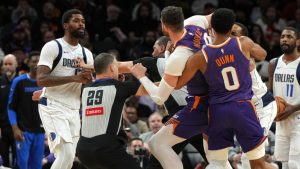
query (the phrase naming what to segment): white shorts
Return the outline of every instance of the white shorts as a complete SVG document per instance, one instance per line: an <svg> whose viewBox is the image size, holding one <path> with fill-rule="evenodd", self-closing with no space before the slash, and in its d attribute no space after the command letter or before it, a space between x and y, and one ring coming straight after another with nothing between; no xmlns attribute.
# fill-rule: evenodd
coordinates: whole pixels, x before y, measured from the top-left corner
<svg viewBox="0 0 300 169"><path fill-rule="evenodd" d="M273 101L264 107L259 108L259 106L256 106L256 111L261 125L264 130L264 135L267 136L270 128L276 116L277 112L277 108L276 101Z"/></svg>
<svg viewBox="0 0 300 169"><path fill-rule="evenodd" d="M62 139L66 142L77 144L72 141L77 140L78 140L80 133L80 119L79 110L77 110L71 109L54 100L47 99L43 97L43 98L40 99L39 108L39 113L45 130L48 138L48 142L49 146L51 152L54 152L55 148L61 143L61 139Z"/></svg>
<svg viewBox="0 0 300 169"><path fill-rule="evenodd" d="M275 150L274 152L276 160L281 161L287 161L289 160L289 156L300 156L300 110L297 114L296 112L285 120L276 123L275 144Z"/></svg>

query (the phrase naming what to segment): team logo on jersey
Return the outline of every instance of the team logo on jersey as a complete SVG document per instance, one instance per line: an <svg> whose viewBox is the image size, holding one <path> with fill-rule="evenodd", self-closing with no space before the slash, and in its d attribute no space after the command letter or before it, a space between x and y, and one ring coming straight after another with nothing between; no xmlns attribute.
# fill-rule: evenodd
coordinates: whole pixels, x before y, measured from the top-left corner
<svg viewBox="0 0 300 169"><path fill-rule="evenodd" d="M21 148L21 143L17 142L16 144L16 148L20 150Z"/></svg>
<svg viewBox="0 0 300 169"><path fill-rule="evenodd" d="M56 133L52 132L51 132L49 136L50 141L54 141L56 138Z"/></svg>
<svg viewBox="0 0 300 169"><path fill-rule="evenodd" d="M104 110L103 107L98 107L94 108L90 108L86 109L85 114L85 116L89 116L102 115L104 114Z"/></svg>

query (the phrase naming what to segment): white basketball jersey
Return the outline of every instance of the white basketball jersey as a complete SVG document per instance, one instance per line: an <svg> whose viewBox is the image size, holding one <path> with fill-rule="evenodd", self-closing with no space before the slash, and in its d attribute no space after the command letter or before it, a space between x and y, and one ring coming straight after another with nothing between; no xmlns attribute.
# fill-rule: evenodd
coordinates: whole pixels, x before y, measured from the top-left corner
<svg viewBox="0 0 300 169"><path fill-rule="evenodd" d="M63 77L66 76L72 76L77 74L79 70L75 66L75 59L78 57L83 58L83 54L81 45L73 46L69 45L68 43L64 41L63 42L62 38L56 40L61 44L62 48L62 55L58 63L54 69L53 68L53 62L58 55L59 51L58 44L54 41L49 42L43 47L38 65L44 65L49 67L52 71L50 75ZM50 87L45 87L44 90L43 95L50 99L55 100L73 109L80 109L80 100L81 88L82 84L73 82L74 83L69 83L62 85ZM87 61L89 65L93 65L93 58L92 54L89 50L85 49L85 52L87 57Z"/></svg>
<svg viewBox="0 0 300 169"><path fill-rule="evenodd" d="M261 77L257 71L256 68L250 72L251 77L252 81L252 87L253 95L252 99L254 103L261 99L263 95L267 92L267 88L266 84L262 81Z"/></svg>
<svg viewBox="0 0 300 169"><path fill-rule="evenodd" d="M283 62L282 57L283 59L283 55L279 57L277 66L276 67L274 71L273 80L273 92L274 96L280 96L290 104L294 105L300 103L300 87L299 83L300 71L300 67L299 65L300 61L300 57L294 61L290 63L287 64ZM298 79L297 77L298 74Z"/></svg>

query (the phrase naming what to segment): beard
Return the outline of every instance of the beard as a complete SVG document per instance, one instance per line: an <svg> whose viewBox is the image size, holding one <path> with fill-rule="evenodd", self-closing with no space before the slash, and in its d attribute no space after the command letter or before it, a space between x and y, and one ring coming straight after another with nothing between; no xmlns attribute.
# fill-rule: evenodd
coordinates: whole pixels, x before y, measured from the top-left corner
<svg viewBox="0 0 300 169"><path fill-rule="evenodd" d="M84 28L84 30L80 29L78 29L70 31L70 34L74 37L79 39L83 39L85 36L85 32L86 32Z"/></svg>
<svg viewBox="0 0 300 169"><path fill-rule="evenodd" d="M295 48L296 48L296 45L281 44L280 46L283 53L285 54L289 54L293 53Z"/></svg>

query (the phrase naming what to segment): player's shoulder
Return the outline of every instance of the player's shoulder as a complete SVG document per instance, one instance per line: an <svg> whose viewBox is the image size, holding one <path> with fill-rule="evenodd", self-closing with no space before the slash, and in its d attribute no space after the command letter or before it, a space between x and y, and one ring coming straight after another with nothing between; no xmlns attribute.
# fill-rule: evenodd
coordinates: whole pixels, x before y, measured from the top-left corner
<svg viewBox="0 0 300 169"><path fill-rule="evenodd" d="M26 74L22 74L24 75L17 76L17 77L13 79L13 83L18 83L24 80L28 79L28 75Z"/></svg>
<svg viewBox="0 0 300 169"><path fill-rule="evenodd" d="M54 39L56 40L52 40L46 43L45 44L43 47L44 48L49 48L58 47L58 42L57 44L58 40L59 39Z"/></svg>

